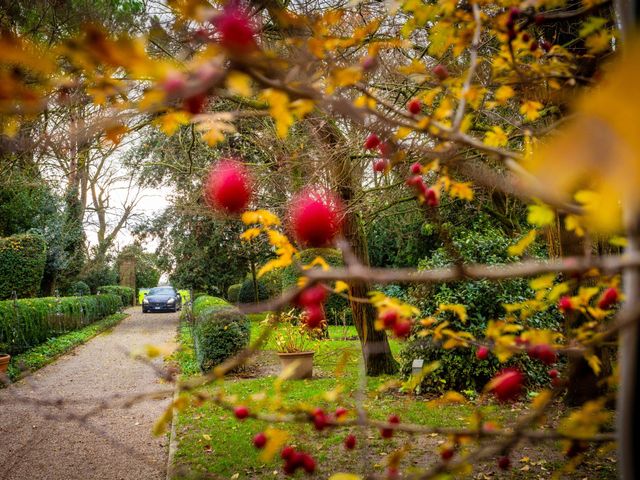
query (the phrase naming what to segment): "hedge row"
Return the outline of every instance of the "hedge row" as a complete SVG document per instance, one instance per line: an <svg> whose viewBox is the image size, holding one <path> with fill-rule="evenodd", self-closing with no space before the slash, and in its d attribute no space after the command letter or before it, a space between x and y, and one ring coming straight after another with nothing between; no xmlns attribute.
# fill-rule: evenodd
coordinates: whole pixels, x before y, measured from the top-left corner
<svg viewBox="0 0 640 480"><path fill-rule="evenodd" d="M236 354L249 344L250 336L250 323L246 316L237 309L222 299L210 296L201 296L194 300L192 310L194 347L197 361L202 371L207 371Z"/></svg>
<svg viewBox="0 0 640 480"><path fill-rule="evenodd" d="M134 300L135 290L129 287L116 285L107 285L98 287L98 291L102 294L112 294L120 296L122 300L122 304L125 306L129 306L134 305Z"/></svg>
<svg viewBox="0 0 640 480"><path fill-rule="evenodd" d="M42 343L55 336L80 328L119 311L123 306L121 296L109 294L77 297L47 297L43 298L0 301L0 351L12 354L17 354Z"/></svg>
<svg viewBox="0 0 640 480"><path fill-rule="evenodd" d="M17 298L34 297L38 293L44 272L46 257L46 242L42 236L29 234L24 234L4 238L0 238L0 299L7 299L12 297L15 291Z"/></svg>

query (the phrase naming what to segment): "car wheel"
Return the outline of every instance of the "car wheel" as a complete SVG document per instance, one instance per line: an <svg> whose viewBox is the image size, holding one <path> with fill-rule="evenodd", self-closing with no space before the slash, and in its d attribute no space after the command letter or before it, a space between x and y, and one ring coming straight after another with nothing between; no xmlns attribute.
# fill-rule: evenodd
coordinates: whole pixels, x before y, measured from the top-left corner
<svg viewBox="0 0 640 480"><path fill-rule="evenodd" d="M147 312L147 310L143 309L142 312L144 314L148 313Z"/></svg>

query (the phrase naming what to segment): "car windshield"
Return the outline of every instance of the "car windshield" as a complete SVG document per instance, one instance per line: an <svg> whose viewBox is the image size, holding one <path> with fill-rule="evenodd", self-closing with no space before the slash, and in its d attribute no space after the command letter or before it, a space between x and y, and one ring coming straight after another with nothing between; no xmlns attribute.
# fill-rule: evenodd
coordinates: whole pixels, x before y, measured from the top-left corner
<svg viewBox="0 0 640 480"><path fill-rule="evenodd" d="M173 288L174 287L156 287L158 288L153 288L146 294L149 295L173 295L175 292Z"/></svg>

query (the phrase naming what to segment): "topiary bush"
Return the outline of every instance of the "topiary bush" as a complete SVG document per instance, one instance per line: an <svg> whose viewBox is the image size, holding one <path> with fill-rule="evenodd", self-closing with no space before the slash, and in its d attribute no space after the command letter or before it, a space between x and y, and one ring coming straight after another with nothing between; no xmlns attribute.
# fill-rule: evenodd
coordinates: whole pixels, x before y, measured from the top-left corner
<svg viewBox="0 0 640 480"><path fill-rule="evenodd" d="M83 296L90 295L90 288L85 282L81 281L78 281L73 284L72 285L69 291L69 295L76 296Z"/></svg>
<svg viewBox="0 0 640 480"><path fill-rule="evenodd" d="M51 338L70 331L80 328L119 311L123 306L121 296L109 294L78 297L48 297L33 299L25 299L0 301L0 346L10 354L17 354L42 343Z"/></svg>
<svg viewBox="0 0 640 480"><path fill-rule="evenodd" d="M250 323L246 316L236 308L219 298L215 297L203 296L194 301L192 313L193 317L193 335L196 358L201 370L205 372L233 356L248 346L250 338Z"/></svg>
<svg viewBox="0 0 640 480"><path fill-rule="evenodd" d="M466 330L481 340L485 335L487 321L505 317L503 304L520 302L533 297L527 278L500 281L463 281L416 287L409 290L409 302L419 307L425 315L433 315L440 304L463 304L467 306L468 320L464 326L454 315L447 318L454 330ZM479 389L500 369L510 365L518 365L527 375L532 384L548 382L547 367L540 362L531 360L527 355L515 357L507 364L500 364L494 356L484 360L477 360L474 348L443 349L428 338L407 342L401 354L401 369L406 376L410 374L412 360L422 358L426 364L436 360L440 362L440 369L424 378L422 392L432 391ZM489 223L486 218L479 216L474 219L473 229L453 229L453 240L465 263L481 263L500 265L514 261L507 254L507 247L514 242L499 229ZM530 316L530 327L559 329L561 317L547 311ZM438 248L432 256L421 261L419 267L425 269L445 267L453 263L444 248Z"/></svg>
<svg viewBox="0 0 640 480"><path fill-rule="evenodd" d="M121 298L124 306L129 306L134 305L134 300L135 290L129 287L117 285L105 285L98 287L98 292L105 294L112 294L119 295Z"/></svg>
<svg viewBox="0 0 640 480"><path fill-rule="evenodd" d="M46 242L41 235L23 234L4 238L0 238L0 299L12 298L14 290L18 298L33 297L38 294L43 277L46 261Z"/></svg>
<svg viewBox="0 0 640 480"><path fill-rule="evenodd" d="M257 281L257 289L258 297L256 298L255 286L252 278L249 276L242 284L239 292L238 299L238 303L252 303L264 301L270 298L268 291L264 283L259 279Z"/></svg>
<svg viewBox="0 0 640 480"><path fill-rule="evenodd" d="M330 294L324 306L327 320L330 325L341 325L345 324L349 325L353 324L351 308L347 299L335 294ZM318 256L322 257L330 266L337 267L344 266L342 255L339 250L327 248L318 248L314 249L307 249L300 252L300 264L304 265L310 263ZM297 282L299 271L295 265L292 265L281 270L282 284L282 291L285 291L295 286Z"/></svg>
<svg viewBox="0 0 640 480"><path fill-rule="evenodd" d="M242 285L241 283L237 283L239 284L234 284L229 287L227 291L227 298L229 302L233 304L237 304L239 300L239 296Z"/></svg>

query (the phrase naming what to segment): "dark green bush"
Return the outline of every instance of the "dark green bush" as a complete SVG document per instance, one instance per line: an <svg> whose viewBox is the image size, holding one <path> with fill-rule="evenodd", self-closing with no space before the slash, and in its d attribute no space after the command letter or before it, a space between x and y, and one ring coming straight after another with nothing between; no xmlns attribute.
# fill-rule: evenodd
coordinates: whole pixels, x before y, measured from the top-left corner
<svg viewBox="0 0 640 480"><path fill-rule="evenodd" d="M19 353L44 342L48 339L73 330L80 328L119 311L123 307L121 296L109 294L77 297L50 297L0 301L0 350L13 354Z"/></svg>
<svg viewBox="0 0 640 480"><path fill-rule="evenodd" d="M33 297L38 294L44 273L46 258L46 241L39 235L23 234L4 238L0 238L0 299L12 298L14 290L18 298Z"/></svg>
<svg viewBox="0 0 640 480"><path fill-rule="evenodd" d="M234 284L229 287L227 293L227 298L229 302L233 304L237 304L239 300L239 296L242 285L241 283L237 283L239 284Z"/></svg>
<svg viewBox="0 0 640 480"><path fill-rule="evenodd" d="M252 278L249 276L242 284L239 292L238 299L238 303L252 303L264 301L269 298L269 294L267 289L263 282L259 279L256 281L257 285L257 299L256 296L256 292L254 283Z"/></svg>
<svg viewBox="0 0 640 480"><path fill-rule="evenodd" d="M113 285L104 285L97 288L100 293L114 294L119 295L121 298L124 306L129 306L134 305L134 297L135 293L134 289L125 286Z"/></svg>
<svg viewBox="0 0 640 480"><path fill-rule="evenodd" d="M73 284L72 285L69 291L69 295L76 296L84 296L89 295L91 294L90 289L90 288L85 282L81 281L78 281Z"/></svg>
<svg viewBox="0 0 640 480"><path fill-rule="evenodd" d="M204 296L195 300L193 307L194 324L193 329L194 347L198 364L203 371L207 371L236 354L249 344L250 336L250 323L245 315L236 308L219 298Z"/></svg>
<svg viewBox="0 0 640 480"><path fill-rule="evenodd" d="M352 324L352 312L348 300L338 295L333 294L328 297L324 307L328 323L334 325ZM342 256L339 250L326 248L320 248L316 249L308 249L300 252L300 261L301 265L310 264L317 256L321 256L330 266L336 267L340 267L344 265ZM299 272L295 264L282 269L282 290L285 291L295 286L298 278Z"/></svg>
<svg viewBox="0 0 640 480"><path fill-rule="evenodd" d="M275 269L266 273L258 279L264 284L267 291L268 297L271 298L279 296L282 292L282 277L283 269Z"/></svg>
<svg viewBox="0 0 640 480"><path fill-rule="evenodd" d="M441 303L466 305L469 318L464 326L452 315L447 317L453 329L469 331L477 338L483 339L488 320L504 318L505 314L503 304L519 302L534 296L526 278L501 281L463 281L416 287L409 291L409 302L421 308L424 315L432 315ZM475 359L475 348L446 350L440 348L429 339L418 339L407 343L401 355L403 373L409 376L412 361L417 358L424 358L425 364L435 360L440 362L439 370L425 378L422 387L423 391L479 389L500 369L506 367L493 357L486 360ZM507 247L514 242L499 229L492 225L481 216L474 218L473 229L453 229L453 240L466 263L478 262L496 265L505 264L514 260L507 256ZM517 365L526 372L529 380L533 384L548 382L547 368L539 362L530 360L527 356L518 356L507 365ZM530 327L558 329L560 318L552 313L544 312L532 316L529 320ZM451 266L451 261L444 248L438 248L431 257L420 262L419 267L425 269Z"/></svg>

